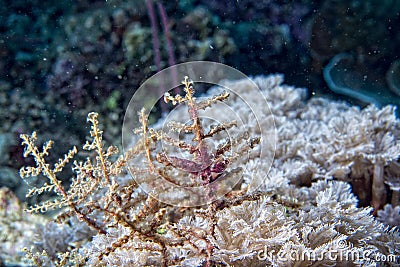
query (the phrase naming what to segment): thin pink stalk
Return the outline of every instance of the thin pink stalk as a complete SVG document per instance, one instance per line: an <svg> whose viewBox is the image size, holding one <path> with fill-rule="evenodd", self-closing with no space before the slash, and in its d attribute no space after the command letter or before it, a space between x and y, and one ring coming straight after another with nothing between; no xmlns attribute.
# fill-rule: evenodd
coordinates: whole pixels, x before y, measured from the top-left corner
<svg viewBox="0 0 400 267"><path fill-rule="evenodd" d="M152 40L154 55L154 63L157 69L157 73L161 71L161 65L160 46L160 42L158 32L158 28L156 16L152 0L146 0L146 4L149 18L150 18L150 21L152 33ZM164 101L160 101L161 108L161 112L165 114L168 110L168 107ZM164 94L164 90L160 83L158 90L158 92L161 96Z"/></svg>
<svg viewBox="0 0 400 267"><path fill-rule="evenodd" d="M157 21L153 5L153 1L151 0L146 0L146 4L149 18L150 19L152 34L152 42L154 54L154 63L157 69L157 71L161 71L161 66L160 47L160 43L158 35L158 32Z"/></svg>
<svg viewBox="0 0 400 267"><path fill-rule="evenodd" d="M168 60L169 66L172 66L176 64L173 48L170 35L168 18L164 7L159 1L157 4L161 19L162 27L165 35L166 47L167 45ZM172 72L173 77L172 77L174 85L178 85L178 80L176 71L175 67L174 69L173 67ZM179 93L179 89L175 87L174 92L175 94Z"/></svg>

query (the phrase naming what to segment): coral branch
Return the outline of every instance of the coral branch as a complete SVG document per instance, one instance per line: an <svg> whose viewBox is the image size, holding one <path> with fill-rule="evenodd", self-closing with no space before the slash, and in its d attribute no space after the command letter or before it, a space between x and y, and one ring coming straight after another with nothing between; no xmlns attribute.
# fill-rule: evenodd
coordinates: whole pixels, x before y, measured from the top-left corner
<svg viewBox="0 0 400 267"><path fill-rule="evenodd" d="M83 149L88 150L96 150L97 154L97 158L100 160L101 164L101 168L103 177L106 179L107 183L110 183L109 172L108 167L106 163L106 156L103 150L102 138L102 134L103 132L99 130L98 123L98 113L93 112L88 114L87 121L92 123L91 124L91 129L90 134L93 139L91 143L87 142L86 143L83 148Z"/></svg>

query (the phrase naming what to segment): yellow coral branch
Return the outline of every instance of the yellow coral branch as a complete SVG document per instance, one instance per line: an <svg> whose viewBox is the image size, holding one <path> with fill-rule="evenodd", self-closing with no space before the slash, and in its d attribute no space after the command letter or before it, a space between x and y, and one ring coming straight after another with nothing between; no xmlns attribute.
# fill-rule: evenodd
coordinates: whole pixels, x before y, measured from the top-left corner
<svg viewBox="0 0 400 267"><path fill-rule="evenodd" d="M91 129L90 133L93 138L92 144L87 142L83 148L87 150L90 150L95 149L98 155L99 156L97 156L100 161L103 175L107 182L108 183L110 183L109 175L109 171L107 166L106 163L105 155L103 150L102 139L102 135L103 131L99 130L98 124L98 113L94 112L92 112L88 114L87 121L91 122Z"/></svg>

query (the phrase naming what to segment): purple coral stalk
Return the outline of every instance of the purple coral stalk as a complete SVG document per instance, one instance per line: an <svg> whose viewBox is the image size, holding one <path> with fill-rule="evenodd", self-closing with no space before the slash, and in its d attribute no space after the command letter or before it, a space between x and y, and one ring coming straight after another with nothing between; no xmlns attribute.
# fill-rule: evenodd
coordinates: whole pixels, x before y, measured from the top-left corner
<svg viewBox="0 0 400 267"><path fill-rule="evenodd" d="M172 44L170 35L168 18L165 9L161 2L157 3L157 4L161 19L163 30L165 35L166 47L167 45L168 60L169 66L173 66L176 63ZM176 85L178 84L178 80L176 70L172 69L173 80L173 84ZM173 90L175 94L179 93L178 87Z"/></svg>
<svg viewBox="0 0 400 267"><path fill-rule="evenodd" d="M156 16L152 0L146 0L146 3L148 15L150 19L152 34L152 40L154 55L154 63L156 67L158 73L161 69L161 65L160 46L160 42L158 33L158 29ZM168 109L166 105L162 100L161 103L161 109L162 113L167 113ZM163 87L159 87L159 91L160 95L163 95L164 91Z"/></svg>
<svg viewBox="0 0 400 267"><path fill-rule="evenodd" d="M146 2L147 10L151 25L152 35L152 40L154 55L154 63L157 69L157 71L161 71L161 66L160 47L160 43L158 35L158 32L157 21L154 9L152 0L146 0Z"/></svg>

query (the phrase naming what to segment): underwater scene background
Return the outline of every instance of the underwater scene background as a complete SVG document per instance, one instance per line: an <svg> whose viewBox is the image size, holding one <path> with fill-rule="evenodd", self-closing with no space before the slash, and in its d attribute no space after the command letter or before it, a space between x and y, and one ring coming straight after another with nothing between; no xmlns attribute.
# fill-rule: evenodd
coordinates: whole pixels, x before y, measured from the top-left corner
<svg viewBox="0 0 400 267"><path fill-rule="evenodd" d="M47 159L53 163L73 146L81 147L91 128L86 122L87 114L97 112L101 119L104 141L121 148L121 130L125 111L132 96L144 81L159 71L176 64L192 61L214 61L233 67L251 77L273 74L284 74L285 83L306 89L290 108L298 117L305 118L299 110L311 97L321 97L334 101L342 101L361 108L373 103L378 109L390 104L395 107L393 120L374 117L363 118L358 121L376 120L373 124L385 123L384 128L391 123L395 124L394 145L390 151L391 170L386 169L385 174L400 175L398 155L398 121L400 98L400 0L305 0L293 1L277 0L185 0L173 1L141 0L67 0L63 1L49 0L0 0L0 152L0 211L20 209L19 205L34 204L49 197L39 196L28 199L24 196L32 184L22 181L19 171L22 166L34 166L35 159L23 157L24 147L21 143L20 134L38 131L40 143L51 139L56 143ZM372 216L378 216L377 209L384 210L384 204L393 203L387 225L398 226L400 219L399 199L399 177L393 185L385 181L386 198L374 206L372 184L351 183L351 187L343 189L355 194L360 207L373 207ZM23 253L14 251L14 244L0 247L0 266L20 266L15 262ZM218 262L207 259L187 263L202 266L219 266L220 262L249 266L255 262L239 263L232 259ZM171 109L162 103L155 108L154 117L149 117L149 125ZM73 171L67 168L58 178L68 185ZM1 241L11 243L7 234L12 229L2 226ZM336 173L338 180L349 181L351 174ZM297 185L312 188L311 182L297 182ZM81 157L92 156L94 152L86 151ZM13 202L22 201L17 207L8 205ZM207 93L200 86L196 93ZM34 226L23 225L31 230L35 233ZM278 75L279 85L284 79ZM391 253L399 253L397 246ZM319 172L310 168L308 172Z"/></svg>

